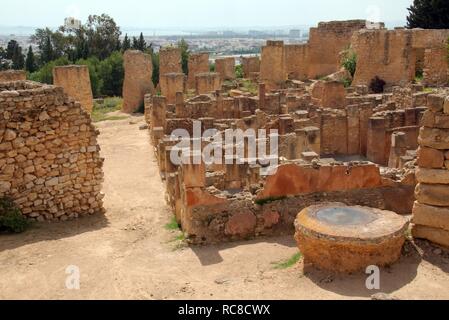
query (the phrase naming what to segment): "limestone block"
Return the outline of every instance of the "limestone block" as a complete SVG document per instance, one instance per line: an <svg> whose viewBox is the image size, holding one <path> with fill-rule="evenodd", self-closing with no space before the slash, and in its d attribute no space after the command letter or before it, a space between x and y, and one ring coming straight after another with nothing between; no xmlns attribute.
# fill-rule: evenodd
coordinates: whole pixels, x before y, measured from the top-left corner
<svg viewBox="0 0 449 320"><path fill-rule="evenodd" d="M25 81L26 79L26 72L22 70L9 70L5 71L1 71L0 74L0 83L2 82L21 81Z"/></svg>
<svg viewBox="0 0 449 320"><path fill-rule="evenodd" d="M416 171L416 175L417 181L420 183L431 184L449 184L449 170L443 169L442 170L438 169L434 169L418 168Z"/></svg>
<svg viewBox="0 0 449 320"><path fill-rule="evenodd" d="M416 199L421 203L429 205L438 206L449 206L449 185L445 185L437 184L439 185L425 184L421 183L417 185L415 192Z"/></svg>
<svg viewBox="0 0 449 320"><path fill-rule="evenodd" d="M418 151L418 166L422 167L423 168L432 168L436 169L443 168L445 159L444 154L441 150L434 149L425 147L420 147Z"/></svg>
<svg viewBox="0 0 449 320"><path fill-rule="evenodd" d="M413 210L413 222L414 224L426 226L445 230L449 232L449 207L438 207L422 204L418 202L415 202Z"/></svg>
<svg viewBox="0 0 449 320"><path fill-rule="evenodd" d="M425 226L417 225L415 225L412 230L412 234L414 238L423 239L425 239L440 245L444 246L449 247L449 231L444 230Z"/></svg>
<svg viewBox="0 0 449 320"><path fill-rule="evenodd" d="M449 130L443 129L436 129L423 127L420 131L420 135L418 141L421 146L423 146L438 149L440 150L449 149Z"/></svg>
<svg viewBox="0 0 449 320"><path fill-rule="evenodd" d="M257 221L256 216L252 212L249 211L236 214L231 217L226 224L225 229L225 234L232 236L239 236L244 237L249 235L253 233L255 229Z"/></svg>

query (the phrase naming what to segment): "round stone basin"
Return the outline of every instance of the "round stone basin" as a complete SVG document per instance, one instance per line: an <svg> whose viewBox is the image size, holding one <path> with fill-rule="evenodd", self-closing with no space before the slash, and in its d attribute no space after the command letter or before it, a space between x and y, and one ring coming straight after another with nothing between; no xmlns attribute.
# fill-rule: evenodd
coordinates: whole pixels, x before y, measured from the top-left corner
<svg viewBox="0 0 449 320"><path fill-rule="evenodd" d="M310 207L303 210L298 216L295 222L296 233L295 237L299 247L306 261L321 269L335 272L350 273L365 270L367 266L374 265L380 267L393 264L399 259L405 239L405 233L408 228L409 220L393 212L363 207L350 207L340 203L330 203Z"/></svg>

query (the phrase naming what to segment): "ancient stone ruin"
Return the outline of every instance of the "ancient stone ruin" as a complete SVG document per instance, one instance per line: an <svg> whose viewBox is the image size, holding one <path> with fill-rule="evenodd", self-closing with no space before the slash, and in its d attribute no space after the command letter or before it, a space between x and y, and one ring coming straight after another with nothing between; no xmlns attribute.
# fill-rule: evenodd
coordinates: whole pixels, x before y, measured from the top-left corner
<svg viewBox="0 0 449 320"><path fill-rule="evenodd" d="M67 96L62 88L25 81L0 83L0 197L9 197L18 205L26 217L35 220L66 220L85 215L103 212L101 187L103 179L103 160L100 156L97 140L98 132L92 124L90 117L80 103Z"/></svg>
<svg viewBox="0 0 449 320"><path fill-rule="evenodd" d="M55 67L53 70L53 85L62 87L67 94L72 97L77 101L80 102L82 107L84 108L86 112L91 113L93 109L93 97L88 67L84 65L71 65L67 66Z"/></svg>
<svg viewBox="0 0 449 320"><path fill-rule="evenodd" d="M123 87L123 102L122 111L126 113L133 113L142 106L143 106L145 94L156 92L152 81L153 67L152 59L151 55L145 54L140 51L134 50L127 50L124 55L124 65L125 75Z"/></svg>
<svg viewBox="0 0 449 320"><path fill-rule="evenodd" d="M416 238L421 238L426 239L444 246L449 246L449 94L428 95L428 108L423 117L422 126L419 137L418 168L416 175L418 183L416 190L416 200L413 210L413 221L414 225L413 234Z"/></svg>
<svg viewBox="0 0 449 320"><path fill-rule="evenodd" d="M0 71L0 82L23 81L26 80L26 72L21 70L8 70L6 71Z"/></svg>

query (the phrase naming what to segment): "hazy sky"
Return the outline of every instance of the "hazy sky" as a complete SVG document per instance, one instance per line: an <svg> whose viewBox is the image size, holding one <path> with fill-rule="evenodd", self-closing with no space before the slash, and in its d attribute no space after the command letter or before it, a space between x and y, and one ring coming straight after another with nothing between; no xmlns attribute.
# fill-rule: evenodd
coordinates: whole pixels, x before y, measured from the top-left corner
<svg viewBox="0 0 449 320"><path fill-rule="evenodd" d="M405 21L407 10L413 0L119 0L35 0L5 1L1 0L0 25L7 26L58 26L62 24L65 16L75 16L84 22L89 14L97 14L106 13L110 15L123 27L161 28L174 27L190 28L201 27L233 27L307 25L315 24L319 21L338 20L360 18L373 20L377 19L388 22L400 22Z"/></svg>

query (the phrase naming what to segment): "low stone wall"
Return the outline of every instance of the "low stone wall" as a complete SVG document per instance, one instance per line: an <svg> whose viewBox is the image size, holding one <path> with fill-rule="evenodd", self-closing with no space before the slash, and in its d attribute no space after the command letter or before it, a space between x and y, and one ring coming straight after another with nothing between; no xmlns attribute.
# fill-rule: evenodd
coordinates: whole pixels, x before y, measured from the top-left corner
<svg viewBox="0 0 449 320"><path fill-rule="evenodd" d="M413 212L413 221L414 225L413 232L414 237L426 239L441 245L449 246L449 96L441 95L428 95L428 106L429 110L425 112L422 122L423 126L420 131L419 142L420 147L418 161L419 168L416 175L418 183L416 190L416 201Z"/></svg>
<svg viewBox="0 0 449 320"><path fill-rule="evenodd" d="M90 117L78 102L66 95L62 88L23 81L0 84L0 197L10 197L20 208L27 218L38 220L65 220L85 215L103 212L101 185L103 180L102 161L99 152L100 148L97 142L98 132L93 125Z"/></svg>

